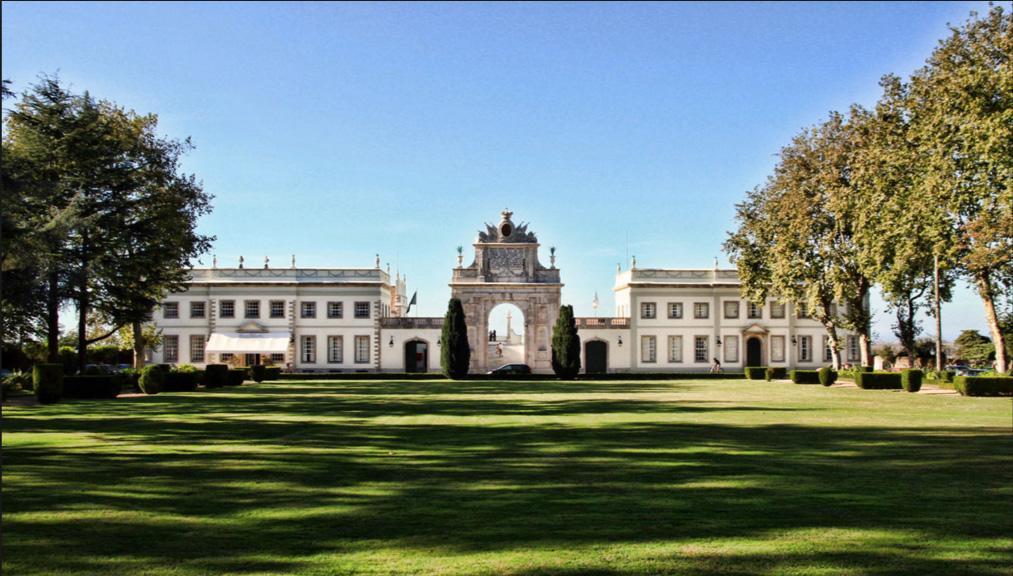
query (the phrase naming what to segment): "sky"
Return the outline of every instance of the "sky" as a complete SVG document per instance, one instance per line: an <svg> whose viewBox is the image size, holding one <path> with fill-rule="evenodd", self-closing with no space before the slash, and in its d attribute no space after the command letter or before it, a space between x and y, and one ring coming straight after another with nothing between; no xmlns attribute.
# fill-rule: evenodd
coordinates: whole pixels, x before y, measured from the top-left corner
<svg viewBox="0 0 1013 576"><path fill-rule="evenodd" d="M408 278L409 293L417 291L419 315L441 316L446 308L457 245L464 246L468 265L476 233L508 207L538 235L544 264L553 245L564 284L562 300L587 317L596 292L602 317L613 312L614 269L635 254L639 267L680 268L731 266L720 246L734 225L734 206L774 168L777 152L797 132L854 103L872 106L879 94L878 79L887 72L905 76L921 66L950 24L965 22L970 10L987 11L987 2L821 3L250 3L2 2L2 70L18 93L44 74L56 75L73 88L159 118L159 131L172 138L191 137L195 147L183 163L214 197L214 212L200 221L200 232L216 236L212 252L221 266L235 266L241 254L248 263L287 266L293 253L300 267L373 267L375 255ZM950 340L965 328L987 332L980 300L963 285L943 311L945 337ZM874 297L874 333L880 340L894 340L885 304ZM208 253L197 266L212 264Z"/></svg>

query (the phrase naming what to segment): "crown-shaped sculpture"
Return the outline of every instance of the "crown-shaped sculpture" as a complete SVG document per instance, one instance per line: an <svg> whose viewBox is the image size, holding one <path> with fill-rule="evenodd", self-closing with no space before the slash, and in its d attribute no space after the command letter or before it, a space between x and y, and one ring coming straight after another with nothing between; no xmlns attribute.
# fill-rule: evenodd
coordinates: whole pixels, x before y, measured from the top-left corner
<svg viewBox="0 0 1013 576"><path fill-rule="evenodd" d="M512 221L513 212L508 209L504 209L501 213L502 218L498 225L485 224L486 228L486 232L479 232L477 241L483 243L538 243L534 233L527 230L528 225L526 222L516 226Z"/></svg>

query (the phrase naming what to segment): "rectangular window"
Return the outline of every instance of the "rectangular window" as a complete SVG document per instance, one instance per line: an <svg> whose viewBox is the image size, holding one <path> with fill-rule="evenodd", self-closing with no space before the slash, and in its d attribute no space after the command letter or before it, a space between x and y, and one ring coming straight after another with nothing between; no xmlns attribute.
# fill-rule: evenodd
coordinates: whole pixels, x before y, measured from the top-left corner
<svg viewBox="0 0 1013 576"><path fill-rule="evenodd" d="M800 361L805 362L812 362L812 336L803 336L799 338L799 347Z"/></svg>
<svg viewBox="0 0 1013 576"><path fill-rule="evenodd" d="M709 316L709 303L701 303L699 302L694 304L694 319L707 319Z"/></svg>
<svg viewBox="0 0 1013 576"><path fill-rule="evenodd" d="M668 337L669 351L669 363L682 363L682 335L672 335Z"/></svg>
<svg viewBox="0 0 1013 576"><path fill-rule="evenodd" d="M328 363L343 363L343 336L328 336Z"/></svg>
<svg viewBox="0 0 1013 576"><path fill-rule="evenodd" d="M282 300L271 300L269 305L270 307L270 318L285 318L285 302Z"/></svg>
<svg viewBox="0 0 1013 576"><path fill-rule="evenodd" d="M276 364L285 363L285 353L272 353L270 356L272 363Z"/></svg>
<svg viewBox="0 0 1013 576"><path fill-rule="evenodd" d="M164 352L163 359L165 363L175 363L179 361L179 338L177 335L163 336L163 350Z"/></svg>
<svg viewBox="0 0 1013 576"><path fill-rule="evenodd" d="M220 318L235 318L235 300L221 300L220 303Z"/></svg>
<svg viewBox="0 0 1013 576"><path fill-rule="evenodd" d="M370 302L355 302L355 306L354 315L356 319L366 319L370 318Z"/></svg>
<svg viewBox="0 0 1013 576"><path fill-rule="evenodd" d="M699 363L705 363L709 362L708 356L709 356L709 336L694 336L694 362Z"/></svg>
<svg viewBox="0 0 1013 576"><path fill-rule="evenodd" d="M190 335L190 361L194 363L203 363L205 360L205 335Z"/></svg>
<svg viewBox="0 0 1013 576"><path fill-rule="evenodd" d="M725 301L724 304L724 317L727 319L735 319L739 317L739 302L735 301Z"/></svg>
<svg viewBox="0 0 1013 576"><path fill-rule="evenodd" d="M301 318L316 318L316 302L301 302L300 307L301 308L300 315Z"/></svg>
<svg viewBox="0 0 1013 576"><path fill-rule="evenodd" d="M825 335L822 337L822 341L824 353L824 361L828 362L832 361L832 351L829 344L829 337Z"/></svg>
<svg viewBox="0 0 1013 576"><path fill-rule="evenodd" d="M641 319L652 319L656 318L656 303L652 302L641 302Z"/></svg>
<svg viewBox="0 0 1013 576"><path fill-rule="evenodd" d="M749 319L762 319L762 312L763 308L762 305L750 302L748 305L748 309L747 314Z"/></svg>
<svg viewBox="0 0 1013 576"><path fill-rule="evenodd" d="M234 355L235 354L229 353L221 353L220 356L220 361L223 363L227 363L233 359Z"/></svg>
<svg viewBox="0 0 1013 576"><path fill-rule="evenodd" d="M641 336L641 363L656 363L656 336Z"/></svg>
<svg viewBox="0 0 1013 576"><path fill-rule="evenodd" d="M801 319L805 319L809 318L807 306L804 304L799 304L797 307L797 318Z"/></svg>
<svg viewBox="0 0 1013 576"><path fill-rule="evenodd" d="M673 319L681 319L683 316L683 304L680 302L670 302L668 305L668 318Z"/></svg>
<svg viewBox="0 0 1013 576"><path fill-rule="evenodd" d="M327 307L327 312L328 318L343 318L343 302L328 302Z"/></svg>
<svg viewBox="0 0 1013 576"><path fill-rule="evenodd" d="M306 335L301 337L301 357L303 363L316 363L315 336Z"/></svg>
<svg viewBox="0 0 1013 576"><path fill-rule="evenodd" d="M370 336L355 336L355 363L363 364L369 362L370 354L369 348L370 342Z"/></svg>
<svg viewBox="0 0 1013 576"><path fill-rule="evenodd" d="M778 302L770 302L771 312L771 319L781 319L785 318L785 304Z"/></svg>
<svg viewBox="0 0 1013 576"><path fill-rule="evenodd" d="M785 336L771 336L771 362L784 362L785 358Z"/></svg>
<svg viewBox="0 0 1013 576"><path fill-rule="evenodd" d="M179 319L179 306L178 302L164 302L163 305L163 318L168 319Z"/></svg>
<svg viewBox="0 0 1013 576"><path fill-rule="evenodd" d="M190 302L190 318L206 318L206 302Z"/></svg>
<svg viewBox="0 0 1013 576"><path fill-rule="evenodd" d="M859 362L861 357L859 346L859 338L856 336L847 336L848 362Z"/></svg>
<svg viewBox="0 0 1013 576"><path fill-rule="evenodd" d="M739 360L739 347L738 345L739 341L737 336L727 336L723 338L724 352L724 362L737 363Z"/></svg>
<svg viewBox="0 0 1013 576"><path fill-rule="evenodd" d="M250 318L260 318L260 300L245 300L244 303L244 317L249 319Z"/></svg>

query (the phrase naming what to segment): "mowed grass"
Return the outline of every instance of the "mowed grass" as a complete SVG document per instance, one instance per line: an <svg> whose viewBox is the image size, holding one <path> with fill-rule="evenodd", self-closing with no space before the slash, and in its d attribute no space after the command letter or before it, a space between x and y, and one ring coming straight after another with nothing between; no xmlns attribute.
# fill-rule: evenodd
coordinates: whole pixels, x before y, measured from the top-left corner
<svg viewBox="0 0 1013 576"><path fill-rule="evenodd" d="M1012 574L1013 570L1013 406L1009 398L976 398L731 380L725 381L493 382L406 381L276 382L231 389L29 407L3 408L3 568L5 574L543 574Z"/></svg>

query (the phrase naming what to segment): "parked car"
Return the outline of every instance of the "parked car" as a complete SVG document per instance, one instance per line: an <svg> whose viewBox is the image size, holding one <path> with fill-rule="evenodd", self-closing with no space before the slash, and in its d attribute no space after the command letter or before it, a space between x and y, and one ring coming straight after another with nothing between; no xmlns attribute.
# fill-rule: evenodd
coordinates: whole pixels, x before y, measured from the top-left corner
<svg viewBox="0 0 1013 576"><path fill-rule="evenodd" d="M487 372L487 374L494 375L506 375L527 374L531 374L531 370L529 366L525 364L506 364Z"/></svg>

